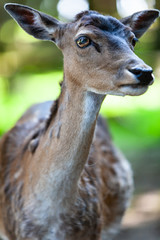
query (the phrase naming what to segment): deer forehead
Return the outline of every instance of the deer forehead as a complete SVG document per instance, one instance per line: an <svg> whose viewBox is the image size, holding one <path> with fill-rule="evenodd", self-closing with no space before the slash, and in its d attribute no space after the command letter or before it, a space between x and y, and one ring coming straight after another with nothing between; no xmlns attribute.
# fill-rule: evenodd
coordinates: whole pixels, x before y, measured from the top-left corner
<svg viewBox="0 0 160 240"><path fill-rule="evenodd" d="M67 38L70 39L75 40L80 36L87 36L91 38L91 40L96 39L99 41L105 40L109 44L113 45L114 41L116 46L122 44L115 39L117 38L114 39L114 36L120 37L123 42L125 38L133 37L134 35L130 28L121 23L119 20L110 16L104 16L100 14L87 14L82 17L77 19L73 22L66 25L65 32L65 43L67 42ZM66 39L66 35L68 36Z"/></svg>
<svg viewBox="0 0 160 240"><path fill-rule="evenodd" d="M121 34L125 35L131 33L130 28L123 25L120 21L113 17L109 16L104 16L100 14L96 13L98 14L93 13L95 14L84 15L82 18L76 20L75 23L76 23L76 27L75 28L77 32L83 28L83 29L85 28L90 29L91 33L93 31L98 33L98 32L102 34L102 32L106 33L106 32L119 35Z"/></svg>

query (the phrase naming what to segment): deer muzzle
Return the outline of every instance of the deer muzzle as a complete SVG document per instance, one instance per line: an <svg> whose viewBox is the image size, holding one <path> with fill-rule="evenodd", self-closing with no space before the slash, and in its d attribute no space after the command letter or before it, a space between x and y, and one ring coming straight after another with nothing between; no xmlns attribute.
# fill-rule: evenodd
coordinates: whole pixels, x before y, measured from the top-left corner
<svg viewBox="0 0 160 240"><path fill-rule="evenodd" d="M133 75L134 73L134 75L138 81L138 83L136 84L143 86L147 86L153 84L154 80L154 78L152 72L153 74L153 70L150 68L151 69L136 68L132 68L134 69L129 69L129 70Z"/></svg>

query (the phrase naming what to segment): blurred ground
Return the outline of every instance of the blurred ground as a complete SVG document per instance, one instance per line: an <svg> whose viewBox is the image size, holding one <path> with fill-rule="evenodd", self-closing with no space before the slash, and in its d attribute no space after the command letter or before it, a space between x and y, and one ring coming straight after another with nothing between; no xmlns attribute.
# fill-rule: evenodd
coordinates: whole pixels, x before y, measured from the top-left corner
<svg viewBox="0 0 160 240"><path fill-rule="evenodd" d="M118 236L117 236L115 240L160 240L160 191L158 188L160 184L160 149L156 149L149 150L144 154L142 159L137 166L133 165L135 178L135 194L132 201L131 206L128 210L123 220L122 229Z"/></svg>
<svg viewBox="0 0 160 240"><path fill-rule="evenodd" d="M150 192L145 194L141 194L137 196L134 197L133 203L131 207L124 218L123 222L123 226L121 231L117 237L116 240L144 240L142 239L151 240L160 240L160 192L156 191L154 192Z"/></svg>

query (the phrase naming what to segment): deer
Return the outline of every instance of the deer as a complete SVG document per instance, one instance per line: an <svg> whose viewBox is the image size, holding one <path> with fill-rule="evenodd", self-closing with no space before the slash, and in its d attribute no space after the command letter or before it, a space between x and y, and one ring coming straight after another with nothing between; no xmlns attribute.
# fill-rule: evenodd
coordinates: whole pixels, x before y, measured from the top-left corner
<svg viewBox="0 0 160 240"><path fill-rule="evenodd" d="M5 9L27 33L38 39L53 41L62 52L64 59L64 77L61 86L61 93L57 100L44 102L35 104L26 111L11 130L4 134L0 141L0 237L4 240L112 240L120 228L122 218L129 204L133 190L133 176L130 164L119 150L114 145L105 121L99 114L101 105L106 95L135 96L143 94L154 81L153 69L134 53L134 48L138 40L147 30L159 15L159 10L147 10L141 11L120 20L110 16L105 16L93 10L84 11L76 15L75 19L66 24L46 14L27 6L11 3L5 4Z"/></svg>

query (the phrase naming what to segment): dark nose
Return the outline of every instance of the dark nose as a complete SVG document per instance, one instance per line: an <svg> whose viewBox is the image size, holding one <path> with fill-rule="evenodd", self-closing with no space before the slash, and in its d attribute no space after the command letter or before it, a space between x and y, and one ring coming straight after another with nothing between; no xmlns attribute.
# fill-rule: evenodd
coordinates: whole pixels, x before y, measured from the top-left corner
<svg viewBox="0 0 160 240"><path fill-rule="evenodd" d="M136 68L134 69L130 69L129 71L136 76L136 77L139 81L140 82L139 84L143 85L147 85L151 84L151 83L153 80L153 76L152 74L153 70L151 69L147 70L147 69Z"/></svg>

